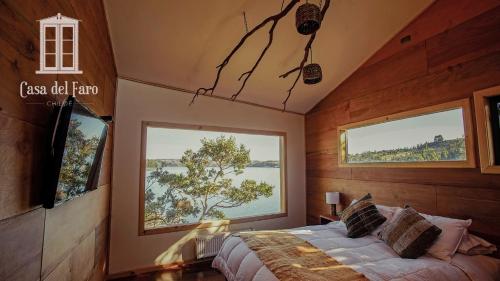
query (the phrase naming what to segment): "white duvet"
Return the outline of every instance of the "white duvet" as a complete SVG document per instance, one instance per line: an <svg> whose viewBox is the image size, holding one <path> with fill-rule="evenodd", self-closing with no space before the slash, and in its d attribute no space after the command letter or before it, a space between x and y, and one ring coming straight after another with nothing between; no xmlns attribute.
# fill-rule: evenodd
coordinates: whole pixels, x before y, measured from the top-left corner
<svg viewBox="0 0 500 281"><path fill-rule="evenodd" d="M400 257L382 241L371 235L356 239L347 238L345 225L340 222L334 222L327 225L308 226L289 230L293 234L320 249L338 261L365 275L369 280L405 280L418 281L422 280L479 281L487 281L500 280L500 261L486 256L467 256L460 254L456 254L450 263L434 258L426 256L416 259L404 259ZM274 281L278 280L238 236L230 236L225 241L219 253L214 260L212 266L222 272L226 277L228 281Z"/></svg>

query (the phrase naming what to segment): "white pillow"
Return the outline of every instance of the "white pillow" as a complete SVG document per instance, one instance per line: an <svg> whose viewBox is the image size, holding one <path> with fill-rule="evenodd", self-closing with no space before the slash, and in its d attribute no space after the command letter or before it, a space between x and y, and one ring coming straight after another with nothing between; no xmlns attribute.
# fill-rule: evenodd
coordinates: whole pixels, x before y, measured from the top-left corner
<svg viewBox="0 0 500 281"><path fill-rule="evenodd" d="M441 234L431 247L427 251L427 253L441 260L450 261L453 256L457 250L467 229L471 224L473 220L461 220L438 216L434 216L423 214L421 214L423 217L438 227L442 230Z"/></svg>
<svg viewBox="0 0 500 281"><path fill-rule="evenodd" d="M391 220L398 209L402 209L399 207L392 207L381 205L376 205L376 206L378 210L383 216L387 218L387 222Z"/></svg>
<svg viewBox="0 0 500 281"><path fill-rule="evenodd" d="M491 254L498 250L496 246L481 238L469 233L466 231L460 244L458 248L458 252L467 255L486 255Z"/></svg>
<svg viewBox="0 0 500 281"><path fill-rule="evenodd" d="M376 205L377 208L380 213L385 217L386 217L386 221L371 232L371 235L377 237L378 239L378 233L382 231L388 223L389 224L394 219L395 215L396 212L400 209L402 208L398 207L392 207L381 205Z"/></svg>

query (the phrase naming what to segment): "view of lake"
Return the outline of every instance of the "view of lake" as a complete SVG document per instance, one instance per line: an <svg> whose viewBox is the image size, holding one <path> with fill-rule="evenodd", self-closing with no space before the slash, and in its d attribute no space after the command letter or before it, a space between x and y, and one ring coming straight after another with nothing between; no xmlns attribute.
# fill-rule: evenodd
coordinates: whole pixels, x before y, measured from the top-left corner
<svg viewBox="0 0 500 281"><path fill-rule="evenodd" d="M257 183L264 182L274 186L272 196L268 198L263 197L249 203L237 207L225 209L222 210L227 218L231 218L231 219L243 217L263 215L281 212L280 198L281 196L280 180L281 182L280 168L270 167L247 167L241 175L228 174L227 177L233 180L233 186L239 187L242 181L246 179L255 180ZM170 173L178 174L187 172L187 168L183 167L166 167L166 170ZM150 189L157 195L161 195L163 187L156 183ZM185 218L191 223L198 222L198 217L190 217ZM215 202L218 198L214 198L208 201L211 202ZM147 174L148 175L152 172L148 169Z"/></svg>

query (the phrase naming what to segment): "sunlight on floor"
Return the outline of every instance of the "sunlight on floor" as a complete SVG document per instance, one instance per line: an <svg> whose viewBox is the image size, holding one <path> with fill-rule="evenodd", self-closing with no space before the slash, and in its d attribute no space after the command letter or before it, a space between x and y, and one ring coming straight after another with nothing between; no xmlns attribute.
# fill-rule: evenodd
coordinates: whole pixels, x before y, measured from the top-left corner
<svg viewBox="0 0 500 281"><path fill-rule="evenodd" d="M193 260L194 258L194 238L200 235L204 235L213 234L221 232L228 231L230 225L222 223L214 222L212 227L208 228L197 228L190 231L181 238L176 240L175 243L157 257L154 262L157 265L168 264L183 261L183 251L190 250L193 254ZM187 257L187 259L191 259L191 257ZM185 248L189 246L189 249Z"/></svg>

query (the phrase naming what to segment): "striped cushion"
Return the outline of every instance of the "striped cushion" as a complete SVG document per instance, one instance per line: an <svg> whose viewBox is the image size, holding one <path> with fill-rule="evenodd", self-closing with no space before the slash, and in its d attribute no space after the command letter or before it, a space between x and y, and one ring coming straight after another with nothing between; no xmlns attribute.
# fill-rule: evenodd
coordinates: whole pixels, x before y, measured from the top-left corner
<svg viewBox="0 0 500 281"><path fill-rule="evenodd" d="M431 246L441 233L441 229L431 223L419 214L412 207L407 207L399 212L391 223L387 224L383 230L379 234L379 238L384 241L399 255L404 258L417 258L425 253L427 249Z"/></svg>
<svg viewBox="0 0 500 281"><path fill-rule="evenodd" d="M346 225L348 231L347 236L351 238L357 238L362 237L369 234L374 230L380 225L385 222L386 218L380 214L376 207L372 202L370 193L345 209L342 214L341 219Z"/></svg>

